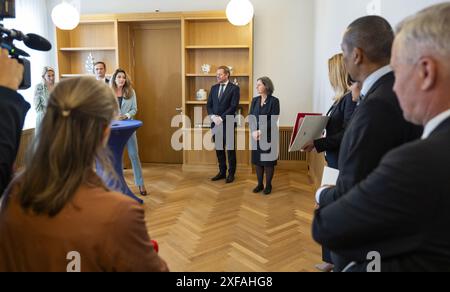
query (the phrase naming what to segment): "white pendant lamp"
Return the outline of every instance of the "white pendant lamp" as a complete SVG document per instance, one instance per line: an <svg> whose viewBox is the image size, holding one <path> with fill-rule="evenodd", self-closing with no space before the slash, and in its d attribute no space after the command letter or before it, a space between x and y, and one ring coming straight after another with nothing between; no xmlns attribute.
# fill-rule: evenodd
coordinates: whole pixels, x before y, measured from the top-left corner
<svg viewBox="0 0 450 292"><path fill-rule="evenodd" d="M226 14L229 22L236 26L244 26L248 24L252 20L254 13L254 8L252 4L249 0L231 0L228 4L226 10Z"/></svg>
<svg viewBox="0 0 450 292"><path fill-rule="evenodd" d="M63 0L60 4L56 5L53 9L51 15L53 22L59 29L64 30L72 30L78 26L80 19L80 14L77 8Z"/></svg>

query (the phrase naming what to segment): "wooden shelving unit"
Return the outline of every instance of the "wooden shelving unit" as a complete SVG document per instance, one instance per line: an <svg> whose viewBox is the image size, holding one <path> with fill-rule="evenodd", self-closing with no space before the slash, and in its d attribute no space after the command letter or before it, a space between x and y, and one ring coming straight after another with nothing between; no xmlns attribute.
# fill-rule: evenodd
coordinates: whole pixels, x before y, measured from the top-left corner
<svg viewBox="0 0 450 292"><path fill-rule="evenodd" d="M102 61L106 63L108 72L111 73L118 65L117 21L112 19L111 20L93 21L81 21L77 28L71 31L67 31L56 29L58 62L59 68L59 74L60 78L66 78L84 76L93 74L93 72L86 72L85 65L89 54L92 54L95 61Z"/></svg>
<svg viewBox="0 0 450 292"><path fill-rule="evenodd" d="M185 130L192 135L201 131L207 141L210 130L193 125L194 118L205 120L207 113L206 107L207 101L196 101L196 94L198 90L203 89L209 93L210 87L217 83L216 72L218 67L223 65L232 67L231 82L237 82L241 91L239 110L245 118L248 114L250 105L253 95L253 88L252 84L253 76L253 23L243 27L232 26L225 17L206 17L201 14L197 17L193 16L184 19L182 24L183 36L183 70L184 74L183 89L184 112L192 122L191 127ZM206 166L215 166L217 162L215 151L205 150L190 150L184 151L184 166L189 169L202 168ZM248 149L244 151L238 151L238 168L250 168L250 153ZM211 70L208 74L204 74L201 69L203 64L211 64ZM248 134L248 130L237 129L244 135ZM201 111L201 117L197 116Z"/></svg>
<svg viewBox="0 0 450 292"><path fill-rule="evenodd" d="M191 119L192 124L182 130L187 133L200 133L207 136L210 131L205 124L194 122L195 112L200 113L200 119L204 120L207 116L206 105L208 101L196 99L196 94L199 89L205 89L209 95L209 90L216 82L216 69L222 65L233 67L231 82L237 82L241 91L239 110L245 118L248 114L253 93L253 22L243 27L234 26L229 23L223 11L206 12L152 13L97 15L83 16L79 26L71 31L56 30L59 78L66 78L93 75L93 72L86 72L85 66L87 58L91 53L95 61L104 61L107 66L107 75L111 76L114 70L119 67L123 68L129 73L132 80L137 80L137 69L141 66L133 52L136 48L133 40L137 29L164 27L174 23L179 23L181 47L181 64L179 70L174 70L173 75L181 79L181 86L176 84L182 93L172 97L173 100L177 99L177 110L180 106L184 114ZM203 169L208 166L216 167L217 161L215 151L210 149L204 149L199 151L183 150L183 162L186 169ZM250 150L238 151L238 158L239 169L250 168ZM147 141L149 136L144 126L140 131L140 151L145 153L146 149L142 145L151 145L154 141ZM139 104L142 112L151 104L145 97L145 92L140 92ZM202 64L211 64L211 70L208 74L204 74L201 69ZM237 134L248 136L248 129L238 129ZM167 133L172 130L170 124L161 125ZM150 45L147 53L153 53ZM162 87L154 90L164 90ZM157 71L151 73L157 75ZM177 111L169 111L172 114Z"/></svg>

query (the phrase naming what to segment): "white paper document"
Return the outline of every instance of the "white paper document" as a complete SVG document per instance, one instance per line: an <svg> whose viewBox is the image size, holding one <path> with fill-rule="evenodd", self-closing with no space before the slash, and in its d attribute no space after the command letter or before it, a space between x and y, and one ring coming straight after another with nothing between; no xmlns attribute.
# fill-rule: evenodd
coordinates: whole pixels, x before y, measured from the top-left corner
<svg viewBox="0 0 450 292"><path fill-rule="evenodd" d="M315 140L322 137L325 128L328 122L329 118L328 116L305 116L297 132L298 133L294 133L295 137L292 144L291 144L288 152L299 151L310 141Z"/></svg>
<svg viewBox="0 0 450 292"><path fill-rule="evenodd" d="M324 168L321 185L323 186L328 185L335 186L339 175L339 170L325 166Z"/></svg>

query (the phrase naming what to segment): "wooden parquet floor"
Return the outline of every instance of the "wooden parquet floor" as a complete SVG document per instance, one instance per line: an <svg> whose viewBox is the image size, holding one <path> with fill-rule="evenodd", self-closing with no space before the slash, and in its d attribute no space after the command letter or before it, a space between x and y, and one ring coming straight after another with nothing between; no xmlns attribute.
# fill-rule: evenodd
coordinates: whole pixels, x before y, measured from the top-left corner
<svg viewBox="0 0 450 292"><path fill-rule="evenodd" d="M227 186L224 181L211 182L210 177L216 173L183 172L180 165L143 165L145 183L150 195L144 199L147 227L152 238L158 241L160 248L160 254L167 262L171 271L186 272L244 272L315 271L314 265L321 262L321 249L311 238L311 225L314 207L313 188L306 172L276 171L273 183L274 188L271 196L251 193L256 184L256 178L250 173L238 173L236 182ZM132 190L138 193L134 186L132 170L125 170L125 177Z"/></svg>

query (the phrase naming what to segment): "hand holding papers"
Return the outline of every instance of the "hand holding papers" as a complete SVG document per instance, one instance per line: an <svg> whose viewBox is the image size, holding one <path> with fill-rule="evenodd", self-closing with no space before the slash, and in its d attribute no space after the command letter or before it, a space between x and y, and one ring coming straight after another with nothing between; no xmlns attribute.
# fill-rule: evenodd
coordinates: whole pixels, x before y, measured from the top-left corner
<svg viewBox="0 0 450 292"><path fill-rule="evenodd" d="M321 185L324 186L335 186L339 175L339 170L325 166L324 168Z"/></svg>
<svg viewBox="0 0 450 292"><path fill-rule="evenodd" d="M328 122L329 118L328 116L323 116L320 114L315 114L299 113L297 116L296 124L295 124L290 143L289 152L298 151L304 148L307 143L313 140L320 138Z"/></svg>

